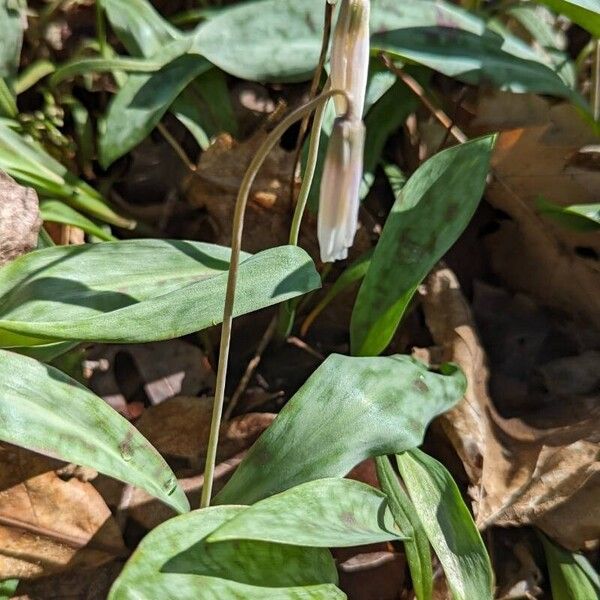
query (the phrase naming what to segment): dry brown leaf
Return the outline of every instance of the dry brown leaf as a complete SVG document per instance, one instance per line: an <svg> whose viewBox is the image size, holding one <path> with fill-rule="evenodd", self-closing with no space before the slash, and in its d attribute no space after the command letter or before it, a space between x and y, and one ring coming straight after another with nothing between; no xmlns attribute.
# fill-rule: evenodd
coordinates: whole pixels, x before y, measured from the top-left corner
<svg viewBox="0 0 600 600"><path fill-rule="evenodd" d="M0 170L0 266L22 254L35 248L37 244L38 234L41 224L37 194L32 188L21 186L10 177Z"/></svg>
<svg viewBox="0 0 600 600"><path fill-rule="evenodd" d="M441 360L458 363L467 375L468 387L465 399L451 411L440 418L443 427L461 459L472 484L470 489L478 525L482 528L492 525L535 525L565 546L573 549L582 548L600 538L600 505L597 501L600 478L600 430L598 418L600 414L600 398L574 398L570 404L564 403L530 415L527 421L520 418L505 419L498 414L487 392L487 372L485 355L480 343L469 307L461 292L458 282L451 270L442 268L432 273L420 291L427 324L435 342L439 347Z"/></svg>
<svg viewBox="0 0 600 600"><path fill-rule="evenodd" d="M158 450L163 456L187 459L194 466L202 466L206 457L206 450L210 428L213 404L213 397L195 397L179 396L147 409L136 423L136 427ZM257 438L272 422L276 415L269 413L248 413L222 424L219 440L218 460L222 460L230 457L251 445Z"/></svg>
<svg viewBox="0 0 600 600"><path fill-rule="evenodd" d="M587 161L578 159L580 150L587 145L599 142L588 125L583 121L572 106L561 104L550 109L548 120L545 124L500 133L492 161L494 179L488 188L486 198L495 207L509 215L511 219L502 222L498 231L488 236L487 243L493 269L514 289L526 292L542 304L576 316L600 328L600 236L594 233L574 232L539 214L534 203L540 197L563 206L597 202L597 193L600 188L600 170L590 167Z"/></svg>
<svg viewBox="0 0 600 600"><path fill-rule="evenodd" d="M246 140L240 143L227 134L220 135L202 155L194 176L190 179L185 195L192 205L203 208L208 212L214 231L214 243L230 246L233 209L241 181L248 166L268 134L262 129ZM251 191L245 215L243 242L243 249L252 253L271 247L287 244L293 211L290 189L295 154L278 145L269 154L259 172ZM316 217L306 210L300 234L300 244L313 258L319 255L316 233ZM370 247L370 239L362 226L357 232L352 255L357 256ZM295 180L295 190L297 194L299 181Z"/></svg>
<svg viewBox="0 0 600 600"><path fill-rule="evenodd" d="M229 245L231 240L232 214L241 180L250 162L266 138L266 132L261 130L243 142L237 142L228 134L219 135L210 147L202 154L196 173L190 181L186 196L191 204L206 209L210 216L215 230L215 243ZM293 171L294 154L277 145L266 159L252 188L245 217L243 250L253 252L287 243L292 213L292 205L290 195L290 181ZM312 235L302 236L301 245L311 244L308 248L311 253L316 253L316 239L314 219L307 215L305 224L311 228Z"/></svg>
<svg viewBox="0 0 600 600"><path fill-rule="evenodd" d="M103 499L90 483L84 483L76 479L62 480L54 470L62 463L13 446L0 446L0 579L11 578L26 579L48 575L69 569L98 566L124 554L125 550L120 531Z"/></svg>

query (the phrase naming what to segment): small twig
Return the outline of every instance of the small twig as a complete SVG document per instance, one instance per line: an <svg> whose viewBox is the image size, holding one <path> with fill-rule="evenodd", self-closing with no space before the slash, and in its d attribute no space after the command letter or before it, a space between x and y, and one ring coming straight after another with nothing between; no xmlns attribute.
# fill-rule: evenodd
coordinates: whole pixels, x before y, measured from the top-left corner
<svg viewBox="0 0 600 600"><path fill-rule="evenodd" d="M435 106L432 101L428 98L424 89L414 78L395 65L387 55L382 54L382 58L383 62L388 69L403 81L403 83L416 94L424 105L432 114L454 137L460 143L465 143L469 138L463 133L461 129L454 125L451 119L442 109Z"/></svg>
<svg viewBox="0 0 600 600"><path fill-rule="evenodd" d="M309 93L309 100L311 100L316 96L327 56L331 34L334 5L329 2L325 2L324 27L321 49L317 67L313 76ZM310 120L310 114L302 119L296 143L294 159L292 165L292 172L290 184L290 196L293 205L294 198L295 180L297 166L300 160L303 144Z"/></svg>
<svg viewBox="0 0 600 600"><path fill-rule="evenodd" d="M158 130L175 152L188 169L192 172L196 172L196 167L192 161L189 158L186 153L181 146L168 130L161 122L157 126Z"/></svg>
<svg viewBox="0 0 600 600"><path fill-rule="evenodd" d="M229 420L239 400L245 391L255 371L262 359L263 354L270 342L275 332L277 324L277 317L273 317L263 335L256 349L253 357L249 362L243 375L239 383L228 404L224 414L224 420Z"/></svg>
<svg viewBox="0 0 600 600"><path fill-rule="evenodd" d="M595 43L593 65L593 76L592 99L593 116L595 121L600 120L600 40L596 40Z"/></svg>
<svg viewBox="0 0 600 600"><path fill-rule="evenodd" d="M458 112L462 104L462 103L468 92L468 87L463 87L459 94L457 101L456 101L451 119L452 124L454 127L458 114ZM443 139L438 148L436 153L442 150L446 145L451 134L450 128L446 128L445 134Z"/></svg>
<svg viewBox="0 0 600 600"><path fill-rule="evenodd" d="M319 352L304 341L299 338L295 336L291 336L287 338L287 342L291 345L295 346L321 361L325 361L325 357Z"/></svg>
<svg viewBox="0 0 600 600"><path fill-rule="evenodd" d="M281 137L289 127L305 115L309 114L321 104L336 95L343 95L350 106L351 100L344 91L335 89L327 91L290 113L269 133L253 158L241 182L236 201L232 226L232 234L231 255L227 283L220 343L218 367L215 388L215 393L204 476L205 484L202 489L201 508L209 506L210 502L220 426L222 417L233 315L233 309L239 264L245 211L251 187L263 162Z"/></svg>

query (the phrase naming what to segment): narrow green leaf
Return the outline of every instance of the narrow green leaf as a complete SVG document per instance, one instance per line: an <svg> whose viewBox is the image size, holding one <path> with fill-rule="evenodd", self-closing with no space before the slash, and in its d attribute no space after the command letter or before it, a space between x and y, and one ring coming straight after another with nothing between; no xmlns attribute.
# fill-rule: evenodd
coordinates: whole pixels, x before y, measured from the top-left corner
<svg viewBox="0 0 600 600"><path fill-rule="evenodd" d="M175 598L182 600L242 598L252 600L275 598L283 600L305 599L309 600L342 599L346 596L335 587L337 575L332 558L327 550L251 541L206 543L206 537L224 523L248 509L240 506L224 506L199 510L169 520L150 532L142 541L111 588L108 600L154 600L158 598Z"/></svg>
<svg viewBox="0 0 600 600"><path fill-rule="evenodd" d="M462 498L454 480L442 464L419 450L412 450L397 456L399 470L418 516L443 567L454 600L493 600L493 573L487 551L470 513Z"/></svg>
<svg viewBox="0 0 600 600"><path fill-rule="evenodd" d="M376 464L378 480L381 488L387 497L391 512L398 527L409 537L403 542L414 590L417 600L431 600L433 590L433 573L430 546L427 534L410 499L402 487L395 473L387 456L376 457Z"/></svg>
<svg viewBox="0 0 600 600"><path fill-rule="evenodd" d="M398 165L392 163L384 162L382 166L385 175L392 190L395 199L400 198L401 193L407 181L407 176Z"/></svg>
<svg viewBox="0 0 600 600"><path fill-rule="evenodd" d="M406 538L406 532L398 528L387 505L386 496L378 490L361 482L345 479L334 478L314 480L297 486L258 502L221 526L207 538L208 542L239 540L253 540L313 547L346 547Z"/></svg>
<svg viewBox="0 0 600 600"><path fill-rule="evenodd" d="M343 477L357 464L367 458L415 447L421 443L426 426L437 415L451 408L465 392L465 378L458 369L449 365L444 370L444 376L429 372L424 364L405 356L360 358L334 355L329 356L285 406L274 422L259 438L216 499L219 504L239 502L250 504L305 482L326 477Z"/></svg>
<svg viewBox="0 0 600 600"><path fill-rule="evenodd" d="M138 431L99 397L57 369L16 353L0 350L0 439L41 453L93 468L105 474L142 488L180 512L189 510L188 502L174 475L162 457Z"/></svg>
<svg viewBox="0 0 600 600"><path fill-rule="evenodd" d="M125 84L111 101L106 115L101 124L99 143L99 160L103 167L107 167L142 141L159 122L176 98L195 78L209 69L211 64L202 57L184 54L188 40L178 40L165 47L161 53L161 59L166 61L165 67L150 75L139 73L130 75Z"/></svg>
<svg viewBox="0 0 600 600"><path fill-rule="evenodd" d="M557 13L565 15L572 21L590 32L596 38L600 37L600 0L535 0L549 7Z"/></svg>
<svg viewBox="0 0 600 600"><path fill-rule="evenodd" d="M43 220L69 225L72 225L81 229L85 232L107 241L117 241L114 237L96 224L73 209L69 206L62 202L54 200L42 200L40 203L40 213Z"/></svg>
<svg viewBox="0 0 600 600"><path fill-rule="evenodd" d="M582 555L568 551L555 544L546 536L538 531L538 535L542 542L546 558L549 573L553 600L598 600L600 596L600 589L594 581L598 576L591 565ZM584 566L580 565L583 558ZM588 573L593 577L591 579Z"/></svg>
<svg viewBox="0 0 600 600"><path fill-rule="evenodd" d="M536 202L536 207L541 213L567 228L582 232L597 231L600 227L600 203L595 203L564 206L548 201L543 198L539 198Z"/></svg>
<svg viewBox="0 0 600 600"><path fill-rule="evenodd" d="M302 328L303 335L320 313L340 294L357 282L363 279L369 268L373 252L368 250L349 266L341 274L314 308L310 312L303 323Z"/></svg>
<svg viewBox="0 0 600 600"><path fill-rule="evenodd" d="M18 108L17 108L15 96L4 78L0 78L0 116L4 116L14 118L18 115Z"/></svg>
<svg viewBox="0 0 600 600"><path fill-rule="evenodd" d="M101 195L94 189L79 179L44 150L40 145L22 136L14 129L18 129L18 123L4 119L0 121L0 168L24 185L34 187L40 196L63 200L73 208L105 222L124 228L132 228L135 223L116 214L104 201Z"/></svg>
<svg viewBox="0 0 600 600"><path fill-rule="evenodd" d="M157 71L164 66L164 62L160 60L144 59L121 57L116 57L110 58L95 57L87 58L78 58L67 62L57 68L49 79L50 85L54 86L66 79L79 75L87 73L96 73L117 70L129 72L153 72Z"/></svg>
<svg viewBox="0 0 600 600"><path fill-rule="evenodd" d="M488 136L440 152L427 161L412 175L393 206L375 250L370 267L360 289L353 311L351 323L352 354L357 355L376 355L382 352L391 340L419 283L458 238L472 217L483 194L494 137Z"/></svg>
<svg viewBox="0 0 600 600"><path fill-rule="evenodd" d="M31 88L42 79L55 71L56 67L52 62L46 59L38 59L20 72L15 82L15 93L18 95Z"/></svg>
<svg viewBox="0 0 600 600"><path fill-rule="evenodd" d="M45 363L50 364L57 358L77 347L80 344L77 342L56 342L50 344L26 347L12 348L11 350L15 352L29 357Z"/></svg>
<svg viewBox="0 0 600 600"><path fill-rule="evenodd" d="M124 241L49 248L24 255L0 269L0 345L5 347L42 344L62 340L126 342L144 342L177 337L221 323L230 250L216 245L195 242L139 239ZM240 315L284 301L319 287L321 282L310 258L300 247L284 246L267 250L252 256L244 254L240 267L234 314Z"/></svg>
<svg viewBox="0 0 600 600"><path fill-rule="evenodd" d="M178 119L194 136L201 148L206 149L211 138L220 133L226 132L237 135L237 125L225 76L223 72L216 68L212 68L198 76L176 99L171 106L171 111Z"/></svg>

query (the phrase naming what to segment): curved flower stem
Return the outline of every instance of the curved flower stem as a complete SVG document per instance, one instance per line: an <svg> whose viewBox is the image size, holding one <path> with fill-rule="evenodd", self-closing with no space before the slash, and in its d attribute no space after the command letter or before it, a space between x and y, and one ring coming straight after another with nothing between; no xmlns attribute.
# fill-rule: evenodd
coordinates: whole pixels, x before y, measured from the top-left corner
<svg viewBox="0 0 600 600"><path fill-rule="evenodd" d="M290 113L270 132L249 165L241 182L236 201L232 227L231 255L229 268L223 317L215 393L202 490L200 508L209 507L212 493L213 479L218 443L218 438L223 408L233 314L233 309L239 264L245 210L251 187L263 162L285 131L293 124L335 95L343 95L350 107L351 102L345 91L333 89L325 92Z"/></svg>

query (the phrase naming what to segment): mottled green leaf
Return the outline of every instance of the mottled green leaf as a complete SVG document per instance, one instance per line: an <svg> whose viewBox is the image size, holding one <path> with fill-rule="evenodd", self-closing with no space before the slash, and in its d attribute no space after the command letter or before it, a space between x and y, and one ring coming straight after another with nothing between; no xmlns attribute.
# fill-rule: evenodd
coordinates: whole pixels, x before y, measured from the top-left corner
<svg viewBox="0 0 600 600"><path fill-rule="evenodd" d="M498 85L536 85L541 82L544 89L549 88L563 96L570 93L551 69L535 69L550 61L542 53L538 53L517 38L505 33L491 44L494 34L486 28L485 21L454 5L438 0L414 0L409 3L400 3L395 0L373 0L371 12L371 33L400 31L400 37L396 42L395 49L415 53L414 58L447 74L484 78ZM281 80L292 81L308 79L317 62L322 34L322 18L323 4L321 0L264 0L234 7L200 25L196 31L193 49L224 70L239 77L254 80ZM429 55L422 52L417 56L415 44L423 42L424 34L436 27L450 28L457 35L448 41L453 43L440 45L440 37L432 34ZM372 41L372 50L392 49L389 43L381 45L376 34ZM472 73L461 67L467 62L474 69ZM480 52L485 52L486 59L477 61ZM492 66L487 59L488 53L495 61ZM416 38L410 47L412 35ZM534 79L528 84L527 76ZM523 65L524 60L533 63Z"/></svg>
<svg viewBox="0 0 600 600"><path fill-rule="evenodd" d="M535 0L538 2L546 5L557 13L565 15L572 21L590 32L596 38L600 37L600 0Z"/></svg>
<svg viewBox="0 0 600 600"><path fill-rule="evenodd" d="M251 541L206 543L205 538L222 524L244 512L247 508L239 506L223 506L196 511L169 520L150 532L142 541L113 585L107 600L149 600L173 598L180 600L223 600L231 598L254 600L273 598L284 600L301 600L342 599L346 596L335 587L337 575L332 558L327 550Z"/></svg>
<svg viewBox="0 0 600 600"><path fill-rule="evenodd" d="M482 35L445 26L431 26L406 28L378 34L372 37L372 46L398 59L412 61L427 66L448 76L457 78L472 85L484 84L519 93L532 92L567 98L583 107L587 105L580 95L564 83L554 69L535 60L521 58L506 51L503 47L503 38L497 33L487 29Z"/></svg>
<svg viewBox="0 0 600 600"><path fill-rule="evenodd" d="M482 196L494 140L493 136L487 136L443 151L433 156L416 171L403 188L388 217L374 253L369 270L361 286L353 311L351 323L352 354L357 355L376 355L382 352L390 341L418 285L436 263L459 237L473 215Z"/></svg>
<svg viewBox="0 0 600 600"><path fill-rule="evenodd" d="M580 554L568 551L560 547L543 534L538 532L544 548L550 579L553 600L600 600L600 588L597 582L599 577L589 562Z"/></svg>
<svg viewBox="0 0 600 600"><path fill-rule="evenodd" d="M224 247L196 242L139 239L124 241L49 248L24 255L0 269L0 345L5 347L42 344L62 340L89 340L120 342L144 342L178 337L219 323L222 317L230 249ZM250 256L244 253L240 267L234 314L239 315L280 302L320 287L320 279L309 256L297 247L281 246Z"/></svg>
<svg viewBox="0 0 600 600"><path fill-rule="evenodd" d="M345 479L333 478L315 480L297 486L258 502L220 527L208 537L209 543L230 540L253 540L314 547L339 547L354 546L406 538L405 532L398 528L387 505L386 496L378 490L361 482Z"/></svg>
<svg viewBox="0 0 600 600"><path fill-rule="evenodd" d="M93 235L102 240L111 241L115 241L114 237L92 221L79 213L65 203L54 200L44 200L40 202L40 213L43 220L58 223L75 226L87 233Z"/></svg>
<svg viewBox="0 0 600 600"><path fill-rule="evenodd" d="M382 491L386 494L391 512L398 527L409 537L404 542L404 548L410 572L413 587L417 600L431 600L433 590L433 572L429 540L413 504L401 485L397 476L393 469L387 456L376 457L376 464L378 480Z"/></svg>
<svg viewBox="0 0 600 600"><path fill-rule="evenodd" d="M180 512L189 510L189 504L173 473L160 455L138 431L103 400L57 369L16 353L0 350L0 440L81 465L91 467L107 475L140 487Z"/></svg>
<svg viewBox="0 0 600 600"><path fill-rule="evenodd" d="M442 565L454 600L492 600L494 579L492 569L487 551L471 515L452 477L442 464L419 450L412 450L397 456L399 470L415 509L432 546Z"/></svg>
<svg viewBox="0 0 600 600"><path fill-rule="evenodd" d="M0 0L0 78L11 77L15 75L19 64L19 60L23 36L23 30L26 5L23 0Z"/></svg>
<svg viewBox="0 0 600 600"><path fill-rule="evenodd" d="M274 422L256 442L215 501L221 504L241 502L249 504L305 482L326 477L342 477L363 459L415 447L421 443L426 426L437 415L451 408L463 394L465 387L464 375L455 367L447 366L442 375L429 372L424 364L405 356L361 358L334 355L329 356L285 406Z"/></svg>
<svg viewBox="0 0 600 600"><path fill-rule="evenodd" d="M595 203L564 206L539 198L536 202L536 207L541 213L567 228L582 232L589 231L597 231L600 227L600 203Z"/></svg>

